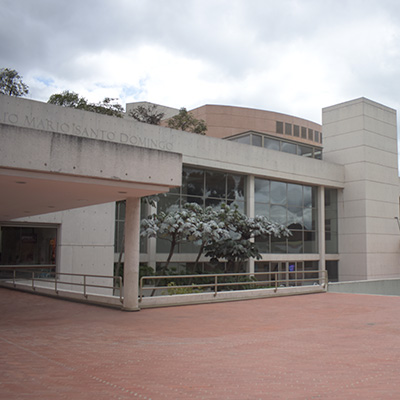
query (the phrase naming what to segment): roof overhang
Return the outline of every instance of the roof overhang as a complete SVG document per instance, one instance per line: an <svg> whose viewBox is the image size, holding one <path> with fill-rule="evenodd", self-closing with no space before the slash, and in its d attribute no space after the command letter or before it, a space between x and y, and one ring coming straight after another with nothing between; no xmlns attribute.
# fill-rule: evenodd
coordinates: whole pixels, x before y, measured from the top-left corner
<svg viewBox="0 0 400 400"><path fill-rule="evenodd" d="M141 197L166 192L172 187L181 186L182 158L180 154L93 139L0 124L0 221L8 221L12 219L121 200L132 197Z"/></svg>

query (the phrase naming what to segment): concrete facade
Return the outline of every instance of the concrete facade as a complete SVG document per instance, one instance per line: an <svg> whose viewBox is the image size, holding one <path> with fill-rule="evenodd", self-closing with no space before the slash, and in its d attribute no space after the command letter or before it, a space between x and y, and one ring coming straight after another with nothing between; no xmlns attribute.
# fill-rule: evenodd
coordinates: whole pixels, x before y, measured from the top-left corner
<svg viewBox="0 0 400 400"><path fill-rule="evenodd" d="M318 188L318 216L317 220L318 252L308 253L263 254L263 262L317 262L323 270L327 261L339 262L339 280L390 278L399 277L399 228L395 219L399 214L399 181L397 167L397 140L396 111L363 98L323 109L323 126L300 118L262 111L220 106L206 106L192 111L199 119L211 112L214 129L210 137L137 122L133 119L109 117L29 100L0 96L0 183L3 195L0 199L0 226L56 226L58 230L57 247L57 265L63 272L112 274L114 260L115 202L128 199L128 241L131 246L124 256L129 258L126 279L136 288L138 261L154 263L165 260L165 254L156 254L154 242L149 242L147 253L138 255L138 202L141 197L164 192L181 185L182 166L246 175L246 212L254 216L254 183L257 178ZM251 130L276 136L276 120L318 131L322 129L324 152L323 160L315 159L220 139L227 136ZM337 255L325 252L325 189L336 189L338 193L339 249ZM135 309L135 288L128 295L126 309ZM194 255L176 254L174 260L184 262L194 260ZM306 143L305 139L290 137L300 143ZM217 119L219 109L223 115L222 119ZM248 268L254 271L254 260Z"/></svg>
<svg viewBox="0 0 400 400"><path fill-rule="evenodd" d="M341 280L392 278L399 276L399 228L395 219L399 213L397 136L396 115L395 110L379 105L366 99L360 99L323 109L324 144L325 143L324 159L341 163L345 168L345 184L339 204L339 243L341 264L347 267L342 269Z"/></svg>
<svg viewBox="0 0 400 400"><path fill-rule="evenodd" d="M58 272L73 274L113 275L114 241L115 201L131 199L138 202L141 197L161 193L181 184L182 155L171 152L167 152L157 149L140 147L124 143L126 132L115 131L114 118L109 119L99 115L87 115L88 113L6 96L0 96L1 113L0 134L0 184L2 191L0 202L0 214L1 226L56 226L58 230L57 239L57 264ZM126 272L136 277L136 282L125 286L125 296L128 300L131 289L137 294L138 254ZM135 223L133 233L127 247L137 249L139 241L138 227ZM79 278L73 276L66 279L73 283ZM129 303L126 309L135 309L135 304ZM100 286L104 284L104 279L94 283ZM100 135L104 138L119 140L98 140Z"/></svg>

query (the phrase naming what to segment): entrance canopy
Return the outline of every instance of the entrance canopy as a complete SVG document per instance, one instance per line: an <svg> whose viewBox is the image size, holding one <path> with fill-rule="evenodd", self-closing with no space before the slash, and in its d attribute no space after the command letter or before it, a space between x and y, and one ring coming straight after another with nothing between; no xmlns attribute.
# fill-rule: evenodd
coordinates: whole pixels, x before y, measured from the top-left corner
<svg viewBox="0 0 400 400"><path fill-rule="evenodd" d="M4 124L0 124L0 221L7 221L18 218L132 198L136 198L164 192L181 184L182 156L179 154L106 141Z"/></svg>

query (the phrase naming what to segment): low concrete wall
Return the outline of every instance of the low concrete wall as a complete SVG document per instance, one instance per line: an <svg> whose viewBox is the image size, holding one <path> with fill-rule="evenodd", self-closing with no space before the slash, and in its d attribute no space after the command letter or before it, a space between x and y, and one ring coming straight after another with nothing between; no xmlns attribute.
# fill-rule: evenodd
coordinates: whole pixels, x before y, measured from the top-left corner
<svg viewBox="0 0 400 400"><path fill-rule="evenodd" d="M218 292L216 297L213 292L176 295L172 295L149 297L143 297L139 305L141 309L173 306L190 305L231 301L236 301L265 298L318 293L326 292L325 286L315 285L294 287L279 287L276 292L274 288L264 289L242 290L222 292ZM65 290L60 290L56 293L53 288L42 286L35 286L35 290L32 290L32 286L27 283L17 282L15 286L11 281L1 281L0 286L8 288L57 298L89 303L106 306L122 308L122 304L119 297L91 294L84 296L82 292L78 292Z"/></svg>
<svg viewBox="0 0 400 400"><path fill-rule="evenodd" d="M386 279L384 280L353 281L347 282L329 283L328 288L328 292L341 293L367 294L380 295L400 296L400 279Z"/></svg>
<svg viewBox="0 0 400 400"><path fill-rule="evenodd" d="M148 308L170 306L199 304L232 301L246 300L264 298L284 296L319 293L326 292L324 286L314 285L313 286L291 287L279 287L275 293L275 288L263 289L243 290L220 292L219 291L215 297L213 292L205 293L188 294L178 295L171 295L151 297L143 297L142 301L138 303L140 308Z"/></svg>
<svg viewBox="0 0 400 400"><path fill-rule="evenodd" d="M31 293L41 295L67 300L88 303L105 306L120 308L122 308L122 303L119 297L113 296L101 295L89 293L85 296L82 292L78 292L69 290L60 289L55 292L54 288L52 288L41 286L35 286L35 289L33 291L31 284L23 283L19 282L14 285L12 282L4 282L4 281L0 283L0 287L3 287Z"/></svg>

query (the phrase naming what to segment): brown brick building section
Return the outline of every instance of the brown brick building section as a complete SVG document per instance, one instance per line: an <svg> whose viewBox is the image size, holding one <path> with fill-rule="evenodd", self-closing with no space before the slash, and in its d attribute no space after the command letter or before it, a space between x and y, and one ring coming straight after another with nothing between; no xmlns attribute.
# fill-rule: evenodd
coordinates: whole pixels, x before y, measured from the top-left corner
<svg viewBox="0 0 400 400"><path fill-rule="evenodd" d="M248 108L220 105L205 105L189 111L198 119L203 119L207 125L207 136L220 138L224 138L249 131L253 131L267 134L304 143L320 146L322 142L321 137L322 125L300 118L275 112ZM277 123L282 123L282 133L277 133ZM302 134L306 129L306 138L302 138ZM313 134L310 141L309 136L311 129ZM316 130L318 132L317 141L314 134Z"/></svg>

